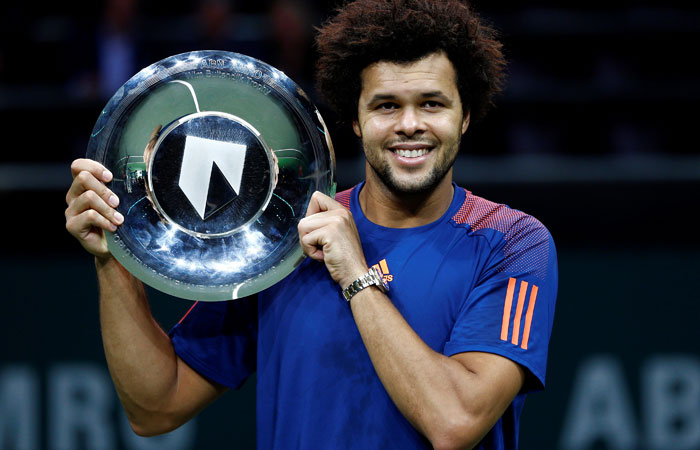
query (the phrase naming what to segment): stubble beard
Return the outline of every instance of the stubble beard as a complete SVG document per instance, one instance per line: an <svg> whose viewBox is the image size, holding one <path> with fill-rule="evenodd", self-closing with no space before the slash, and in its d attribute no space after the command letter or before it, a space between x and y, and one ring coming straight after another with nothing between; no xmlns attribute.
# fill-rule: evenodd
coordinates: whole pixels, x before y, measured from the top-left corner
<svg viewBox="0 0 700 450"><path fill-rule="evenodd" d="M419 196L431 193L443 180L448 172L454 164L459 150L460 141L459 140L453 145L458 148L451 148L452 157L448 160L439 162L430 171L427 176L413 184L399 182L394 175L391 167L388 161L379 159L373 161L374 158L366 158L369 165L382 184L391 192L396 195L402 195Z"/></svg>

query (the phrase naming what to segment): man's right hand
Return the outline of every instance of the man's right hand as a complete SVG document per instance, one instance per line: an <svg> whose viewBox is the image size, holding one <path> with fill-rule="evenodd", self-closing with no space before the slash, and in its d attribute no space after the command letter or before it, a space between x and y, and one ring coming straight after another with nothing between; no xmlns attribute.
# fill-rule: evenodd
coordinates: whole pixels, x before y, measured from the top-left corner
<svg viewBox="0 0 700 450"><path fill-rule="evenodd" d="M104 183L111 181L113 176L105 167L95 161L87 159L77 159L71 165L73 180L66 196L67 208L65 212L66 220L66 228L70 234L74 236L88 252L100 259L105 259L110 257L103 230L114 231L124 220L123 216L115 210L119 203L119 199Z"/></svg>

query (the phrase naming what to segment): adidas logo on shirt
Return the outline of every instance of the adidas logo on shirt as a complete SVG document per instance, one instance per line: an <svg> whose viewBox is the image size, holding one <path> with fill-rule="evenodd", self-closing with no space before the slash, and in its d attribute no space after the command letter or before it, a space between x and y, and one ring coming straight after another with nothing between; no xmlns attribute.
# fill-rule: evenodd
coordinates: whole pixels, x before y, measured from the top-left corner
<svg viewBox="0 0 700 450"><path fill-rule="evenodd" d="M382 275L383 281L386 283L393 281L393 276L390 272L385 258L380 261L372 267L376 268Z"/></svg>

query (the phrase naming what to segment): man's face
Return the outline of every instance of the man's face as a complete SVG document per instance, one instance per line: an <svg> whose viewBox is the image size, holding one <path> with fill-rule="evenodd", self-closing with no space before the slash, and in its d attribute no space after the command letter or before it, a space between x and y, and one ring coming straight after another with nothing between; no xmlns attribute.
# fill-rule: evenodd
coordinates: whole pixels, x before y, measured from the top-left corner
<svg viewBox="0 0 700 450"><path fill-rule="evenodd" d="M425 193L433 190L450 171L458 152L461 138L469 125L469 114L464 114L456 82L456 73L454 67L445 54L440 52L431 54L413 63L402 64L380 61L365 68L361 74L362 88L358 104L358 118L353 123L354 131L362 140L368 164L383 184L394 193Z"/></svg>

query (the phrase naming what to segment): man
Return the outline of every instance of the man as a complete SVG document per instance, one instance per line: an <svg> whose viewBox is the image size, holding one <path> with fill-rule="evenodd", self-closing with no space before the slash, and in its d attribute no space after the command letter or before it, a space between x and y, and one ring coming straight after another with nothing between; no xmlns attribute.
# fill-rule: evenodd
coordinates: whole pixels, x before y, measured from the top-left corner
<svg viewBox="0 0 700 450"><path fill-rule="evenodd" d="M75 179L68 194L67 227L95 257L100 287L101 322L105 351L115 385L135 432L146 435L168 432L188 420L228 388L235 388L257 370L257 439L259 448L516 448L519 418L526 393L543 387L556 292L557 269L554 245L547 230L531 216L480 198L452 183L452 165L471 119L482 117L501 84L503 59L493 31L459 0L360 0L346 6L320 30L318 76L321 91L362 141L367 161L365 181L332 199L316 192L299 227L300 243L308 257L291 275L254 298L218 303L197 303L168 336L152 320L142 286L110 256L102 239L102 230L114 230L124 219L113 210L119 202L104 185L112 176L94 161L78 160L71 166ZM370 280L364 289L357 280Z"/></svg>

